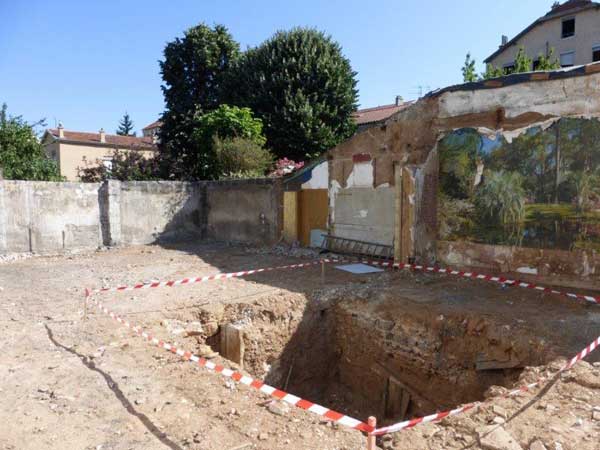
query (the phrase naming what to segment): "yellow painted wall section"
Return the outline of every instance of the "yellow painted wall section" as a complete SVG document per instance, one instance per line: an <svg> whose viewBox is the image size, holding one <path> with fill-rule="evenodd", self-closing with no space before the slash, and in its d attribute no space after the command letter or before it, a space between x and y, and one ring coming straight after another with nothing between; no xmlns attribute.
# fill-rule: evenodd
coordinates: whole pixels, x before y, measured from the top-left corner
<svg viewBox="0 0 600 450"><path fill-rule="evenodd" d="M284 240L288 243L292 243L298 240L298 192L284 192L284 203L283 234Z"/></svg>
<svg viewBox="0 0 600 450"><path fill-rule="evenodd" d="M66 177L67 181L76 181L79 179L78 174L78 167L94 167L98 165L97 161L106 158L111 158L114 153L118 148L116 147L88 146L79 144L74 144L60 143L58 147L58 157L61 175ZM156 152L152 150L130 150L123 148L119 148L122 152L135 151L141 154L146 158L151 158L155 156Z"/></svg>
<svg viewBox="0 0 600 450"><path fill-rule="evenodd" d="M328 207L328 189L307 189L299 192L299 209L300 213L299 226L299 240L303 246L310 246L310 230L317 229L327 230Z"/></svg>

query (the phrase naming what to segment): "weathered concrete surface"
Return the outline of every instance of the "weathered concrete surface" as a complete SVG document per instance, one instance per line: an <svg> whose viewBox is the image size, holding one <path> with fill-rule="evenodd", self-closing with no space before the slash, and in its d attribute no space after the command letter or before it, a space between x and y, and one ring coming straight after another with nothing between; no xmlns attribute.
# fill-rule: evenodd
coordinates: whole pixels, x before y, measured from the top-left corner
<svg viewBox="0 0 600 450"><path fill-rule="evenodd" d="M283 191L280 181L268 179L262 180L249 180L214 182L209 182L206 187L207 225L207 239L218 240L260 243L273 243L280 239L283 228Z"/></svg>
<svg viewBox="0 0 600 450"><path fill-rule="evenodd" d="M520 279L535 281L542 277L552 277L553 282L560 285L591 289L597 289L600 284L600 256L597 252L589 251L570 251L487 245L467 242L459 242L437 241L437 253L439 261L450 266L476 269L499 273L512 273Z"/></svg>
<svg viewBox="0 0 600 450"><path fill-rule="evenodd" d="M381 187L377 189L354 187L353 188L341 189L336 196L335 209L335 222L330 229L335 236L351 239L363 240L386 245L392 245L394 236L394 190L389 187Z"/></svg>
<svg viewBox="0 0 600 450"><path fill-rule="evenodd" d="M0 181L0 253L19 252L37 252L42 253L62 251L66 249L75 250L97 248L102 242L98 201L99 184L35 182L23 181L6 181Z"/></svg>
<svg viewBox="0 0 600 450"><path fill-rule="evenodd" d="M120 243L125 244L145 244L157 241L171 241L195 236L199 238L202 232L202 199L204 188L204 183L194 183L160 181L156 182L120 182L120 192L113 194L119 196L119 225L114 228L120 228Z"/></svg>
<svg viewBox="0 0 600 450"><path fill-rule="evenodd" d="M277 180L245 180L237 182L128 182L110 181L102 184L90 183L60 183L13 181L0 181L0 254L27 252L50 253L73 250L95 249L102 246L116 246L193 239L231 240L256 243L272 243L278 240L282 231L283 190Z"/></svg>

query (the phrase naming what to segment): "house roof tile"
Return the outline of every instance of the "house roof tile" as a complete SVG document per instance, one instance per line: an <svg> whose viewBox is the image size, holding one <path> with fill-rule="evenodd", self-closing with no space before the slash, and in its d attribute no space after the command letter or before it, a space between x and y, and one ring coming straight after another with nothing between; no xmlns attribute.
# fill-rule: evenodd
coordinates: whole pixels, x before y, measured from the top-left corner
<svg viewBox="0 0 600 450"><path fill-rule="evenodd" d="M358 110L353 115L356 125L362 125L383 121L389 118L395 113L408 107L413 102L406 102L399 105L393 104Z"/></svg>
<svg viewBox="0 0 600 450"><path fill-rule="evenodd" d="M113 147L119 147L133 149L143 149L154 150L158 148L151 137L145 137L125 136L105 134L106 143L102 143L100 140L100 134L98 133L81 132L64 130L64 138L59 138L59 133L58 129L49 129L46 131L59 141L68 141L101 145L105 145Z"/></svg>
<svg viewBox="0 0 600 450"><path fill-rule="evenodd" d="M145 130L150 129L157 128L161 127L163 123L159 120L158 120L154 122L153 122L142 129Z"/></svg>

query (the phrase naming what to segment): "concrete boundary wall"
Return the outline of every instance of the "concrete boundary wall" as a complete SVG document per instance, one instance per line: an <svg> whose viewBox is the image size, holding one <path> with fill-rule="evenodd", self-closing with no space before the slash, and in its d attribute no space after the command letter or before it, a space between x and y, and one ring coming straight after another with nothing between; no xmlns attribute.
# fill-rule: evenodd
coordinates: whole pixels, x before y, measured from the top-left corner
<svg viewBox="0 0 600 450"><path fill-rule="evenodd" d="M211 239L266 244L275 243L281 237L283 218L283 192L280 180L260 179L256 180L201 182L129 182L109 181L102 183L60 183L0 180L0 254L33 252L42 254L66 251L91 250L104 246L114 246Z"/></svg>

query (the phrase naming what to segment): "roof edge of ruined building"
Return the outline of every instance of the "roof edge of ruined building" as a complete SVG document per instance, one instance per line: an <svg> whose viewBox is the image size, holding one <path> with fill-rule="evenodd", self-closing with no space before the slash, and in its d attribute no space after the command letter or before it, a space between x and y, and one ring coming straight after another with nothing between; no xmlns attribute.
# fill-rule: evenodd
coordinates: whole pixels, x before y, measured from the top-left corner
<svg viewBox="0 0 600 450"><path fill-rule="evenodd" d="M590 75L600 72L600 62L560 69L552 71L541 71L511 74L496 78L485 80L454 85L433 91L425 95L423 98L434 98L449 92L482 90L502 88L529 82L538 82L567 79Z"/></svg>
<svg viewBox="0 0 600 450"><path fill-rule="evenodd" d="M552 20L571 15L587 10L600 8L600 3L592 1L578 3L574 5L569 5L570 1L569 1L551 10L543 16L537 19L505 44L500 46L500 47L484 60L484 63L488 63L510 47L517 44L518 40L539 25Z"/></svg>

